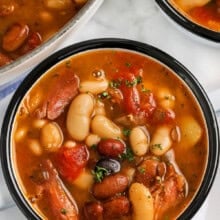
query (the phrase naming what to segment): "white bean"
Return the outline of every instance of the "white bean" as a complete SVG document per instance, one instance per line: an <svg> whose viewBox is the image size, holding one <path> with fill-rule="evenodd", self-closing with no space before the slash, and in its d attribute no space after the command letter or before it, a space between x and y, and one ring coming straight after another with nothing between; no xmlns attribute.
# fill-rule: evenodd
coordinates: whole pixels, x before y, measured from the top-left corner
<svg viewBox="0 0 220 220"><path fill-rule="evenodd" d="M99 143L101 139L98 135L94 134L89 134L86 138L85 142L87 146L92 147L90 146L97 145Z"/></svg>
<svg viewBox="0 0 220 220"><path fill-rule="evenodd" d="M172 141L170 135L171 128L168 126L165 125L158 127L153 134L152 139L150 144L150 148L151 152L155 155L160 156L167 152L170 148L172 144Z"/></svg>
<svg viewBox="0 0 220 220"><path fill-rule="evenodd" d="M89 133L89 130L91 118L94 108L94 99L91 95L87 94L80 94L73 100L68 111L67 116L66 126L69 133L73 139L79 141L83 141Z"/></svg>
<svg viewBox="0 0 220 220"><path fill-rule="evenodd" d="M42 155L43 151L42 147L41 146L39 141L35 139L29 139L27 142L29 148L34 155L38 156Z"/></svg>
<svg viewBox="0 0 220 220"><path fill-rule="evenodd" d="M129 138L132 150L136 156L142 156L146 154L149 148L149 144L150 140L149 134L146 130L146 129L140 127L136 127L131 130L131 132Z"/></svg>
<svg viewBox="0 0 220 220"><path fill-rule="evenodd" d="M57 123L55 122L50 122L43 126L40 133L40 140L41 144L47 151L52 152L57 151L61 146L63 142L63 134L61 129Z"/></svg>
<svg viewBox="0 0 220 220"><path fill-rule="evenodd" d="M96 94L101 93L107 90L109 82L105 79L101 81L96 80L98 81L85 81L80 83L80 86L79 91L82 93L91 92L89 93Z"/></svg>
<svg viewBox="0 0 220 220"><path fill-rule="evenodd" d="M159 105L165 109L173 109L175 104L175 97L168 88L159 88L158 92L156 93L158 100Z"/></svg>
<svg viewBox="0 0 220 220"><path fill-rule="evenodd" d="M143 185L143 184L138 183L134 183L130 186L129 193L130 201L131 201L133 209L132 218L134 220L153 220L154 218L154 204L153 198L148 188Z"/></svg>
<svg viewBox="0 0 220 220"><path fill-rule="evenodd" d="M196 120L195 118L189 115L185 116L183 116L180 120L179 125L181 132L181 139L180 143L182 147L187 148L189 148L195 145L201 138L203 131L200 125Z"/></svg>
<svg viewBox="0 0 220 220"><path fill-rule="evenodd" d="M120 128L114 123L106 117L101 115L98 115L94 117L92 121L91 126L93 133L98 135L99 137L104 138L112 138L117 139L115 138L120 138L122 137L122 133Z"/></svg>

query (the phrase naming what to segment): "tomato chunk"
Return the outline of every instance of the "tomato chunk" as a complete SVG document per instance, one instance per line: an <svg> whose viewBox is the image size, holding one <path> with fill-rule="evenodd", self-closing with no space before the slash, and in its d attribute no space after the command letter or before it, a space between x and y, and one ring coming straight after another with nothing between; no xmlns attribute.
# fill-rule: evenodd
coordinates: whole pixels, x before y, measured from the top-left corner
<svg viewBox="0 0 220 220"><path fill-rule="evenodd" d="M70 182L74 181L79 175L82 171L83 169L86 165L89 158L89 153L86 146L80 144L76 146L71 148L63 147L61 147L56 156L56 163L58 171L63 178Z"/></svg>

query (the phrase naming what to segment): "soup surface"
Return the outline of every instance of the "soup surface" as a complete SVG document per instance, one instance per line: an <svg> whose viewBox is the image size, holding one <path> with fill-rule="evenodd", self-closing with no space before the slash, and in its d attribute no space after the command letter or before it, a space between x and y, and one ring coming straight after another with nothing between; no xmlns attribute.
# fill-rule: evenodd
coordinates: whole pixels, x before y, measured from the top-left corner
<svg viewBox="0 0 220 220"><path fill-rule="evenodd" d="M22 0L1 0L0 5L0 67L9 63L21 56L32 50L38 46L52 36L74 16L81 7L85 4L86 0L65 0L61 1L51 0L37 0L39 1L31 0L26 1Z"/></svg>
<svg viewBox="0 0 220 220"><path fill-rule="evenodd" d="M72 56L58 64L41 77L30 90L24 98L17 112L14 124L12 137L14 169L22 192L29 203L39 214L44 219L99 219L139 220L148 219L176 219L187 207L200 186L206 166L208 151L207 131L201 111L193 96L184 83L167 68L149 57L136 53L124 50L111 50L105 49L91 51Z"/></svg>
<svg viewBox="0 0 220 220"><path fill-rule="evenodd" d="M186 16L192 20L200 25L204 26L205 28L210 29L217 32L220 32L220 1L218 0L198 0L194 1L190 0L169 0L170 2Z"/></svg>

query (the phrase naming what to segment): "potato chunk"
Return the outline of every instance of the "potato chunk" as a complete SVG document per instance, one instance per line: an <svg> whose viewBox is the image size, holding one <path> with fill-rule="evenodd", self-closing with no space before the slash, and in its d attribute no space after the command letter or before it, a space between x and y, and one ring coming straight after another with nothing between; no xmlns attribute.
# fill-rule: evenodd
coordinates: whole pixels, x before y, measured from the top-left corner
<svg viewBox="0 0 220 220"><path fill-rule="evenodd" d="M186 148L189 148L195 145L201 138L203 131L201 127L194 117L187 115L188 116L183 116L180 121L180 124L179 124L181 132L181 145Z"/></svg>

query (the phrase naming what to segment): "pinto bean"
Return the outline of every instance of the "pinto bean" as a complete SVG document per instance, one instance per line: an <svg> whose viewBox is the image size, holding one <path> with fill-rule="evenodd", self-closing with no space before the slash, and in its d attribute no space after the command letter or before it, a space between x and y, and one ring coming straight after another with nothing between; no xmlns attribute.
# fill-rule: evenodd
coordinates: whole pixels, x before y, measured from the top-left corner
<svg viewBox="0 0 220 220"><path fill-rule="evenodd" d="M110 157L117 157L124 152L125 148L126 148L125 143L119 140L115 139L104 139L100 141L97 148L100 154Z"/></svg>
<svg viewBox="0 0 220 220"><path fill-rule="evenodd" d="M0 67L10 63L11 61L12 63L12 59L6 55L0 52Z"/></svg>
<svg viewBox="0 0 220 220"><path fill-rule="evenodd" d="M111 197L118 193L124 192L126 189L128 185L128 178L125 176L121 174L118 173L107 177L105 177L103 181L99 183L95 183L93 187L93 193L96 198L104 199L107 198Z"/></svg>
<svg viewBox="0 0 220 220"><path fill-rule="evenodd" d="M87 220L102 220L103 212L103 208L101 203L97 202L88 202L90 203L86 203L84 207L84 214Z"/></svg>
<svg viewBox="0 0 220 220"><path fill-rule="evenodd" d="M14 51L20 47L22 46L22 45L28 37L29 33L29 27L25 24L13 23L6 32L3 37L2 44L2 48L7 51L10 52Z"/></svg>
<svg viewBox="0 0 220 220"><path fill-rule="evenodd" d="M107 201L103 204L104 212L104 219L112 219L128 214L130 209L130 204L128 198L124 196L119 196L121 197L114 198L108 201Z"/></svg>

